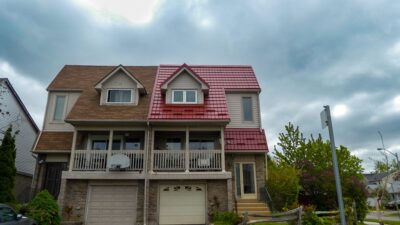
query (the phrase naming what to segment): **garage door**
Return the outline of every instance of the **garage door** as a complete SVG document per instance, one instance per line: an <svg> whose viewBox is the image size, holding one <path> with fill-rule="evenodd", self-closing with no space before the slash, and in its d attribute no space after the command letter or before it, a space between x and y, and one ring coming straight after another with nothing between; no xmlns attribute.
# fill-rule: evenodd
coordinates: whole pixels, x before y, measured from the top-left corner
<svg viewBox="0 0 400 225"><path fill-rule="evenodd" d="M205 190L206 192L205 185L160 185L160 224L205 224Z"/></svg>
<svg viewBox="0 0 400 225"><path fill-rule="evenodd" d="M106 186L94 185L90 187L88 206L88 210L86 220L86 225L108 225L112 224L125 225L134 225L136 221L137 195L137 186L130 185L122 186Z"/></svg>

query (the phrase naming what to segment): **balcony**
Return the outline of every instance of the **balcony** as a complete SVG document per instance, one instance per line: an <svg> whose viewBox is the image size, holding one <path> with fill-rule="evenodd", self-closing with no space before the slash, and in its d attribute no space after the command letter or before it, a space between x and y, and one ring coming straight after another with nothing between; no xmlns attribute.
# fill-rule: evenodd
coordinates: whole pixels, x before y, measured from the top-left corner
<svg viewBox="0 0 400 225"><path fill-rule="evenodd" d="M76 135L75 148L73 152L71 168L72 171L107 171L115 169L111 159L115 156L117 156L125 160L127 167L117 168L117 170L130 171L142 171L144 167L144 131L78 131Z"/></svg>
<svg viewBox="0 0 400 225"><path fill-rule="evenodd" d="M155 172L202 172L206 171L211 172L219 172L224 170L223 155L220 132L208 131L198 131L194 132L184 131L156 131L154 135L154 150L152 150L152 170Z"/></svg>

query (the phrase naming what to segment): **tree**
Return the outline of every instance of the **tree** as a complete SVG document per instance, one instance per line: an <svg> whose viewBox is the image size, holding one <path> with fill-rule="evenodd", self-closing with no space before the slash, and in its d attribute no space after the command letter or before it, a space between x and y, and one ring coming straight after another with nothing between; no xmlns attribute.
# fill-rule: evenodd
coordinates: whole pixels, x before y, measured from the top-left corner
<svg viewBox="0 0 400 225"><path fill-rule="evenodd" d="M378 160L370 158L374 163L374 171L377 173L389 172L393 172L397 170L397 163L395 159L394 158L391 162L387 162L384 160Z"/></svg>
<svg viewBox="0 0 400 225"><path fill-rule="evenodd" d="M16 154L15 143L15 135L12 134L12 127L10 126L6 131L3 138L2 143L0 147L0 202L15 202L15 198L13 190L15 183L16 170L15 163Z"/></svg>
<svg viewBox="0 0 400 225"><path fill-rule="evenodd" d="M290 123L285 127L286 133L279 134L279 141L278 145L281 149L275 148L275 157L277 162L282 166L292 166L300 171L300 183L301 189L299 198L299 202L302 203L315 205L318 210L329 210L337 208L337 202L335 182L333 170L332 157L330 145L329 141L324 141L319 134L317 139L312 136L307 140L303 138L298 126L296 127ZM338 162L344 196L359 202L356 203L362 205L366 202L366 192L364 192L365 186L362 182L363 177L362 175L363 169L361 165L361 160L355 156L344 146L340 146L337 149ZM364 187L359 190L359 193L355 193L351 186L356 184Z"/></svg>
<svg viewBox="0 0 400 225"><path fill-rule="evenodd" d="M271 196L272 200L274 204L273 206L276 211L281 211L285 208L291 208L297 205L298 196L300 188L299 183L299 171L293 167L287 166L281 166L277 165L274 161L270 160L268 162L268 175L269 179L267 181L267 189ZM281 175L284 174L284 176Z"/></svg>

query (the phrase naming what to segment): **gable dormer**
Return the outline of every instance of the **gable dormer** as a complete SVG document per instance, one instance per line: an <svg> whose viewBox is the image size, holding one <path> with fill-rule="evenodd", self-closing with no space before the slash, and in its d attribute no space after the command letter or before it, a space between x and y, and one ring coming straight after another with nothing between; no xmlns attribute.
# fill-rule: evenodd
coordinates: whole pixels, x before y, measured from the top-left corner
<svg viewBox="0 0 400 225"><path fill-rule="evenodd" d="M100 94L100 105L137 105L139 101L140 96L147 94L145 88L136 77L121 65L119 65L112 71L100 81L96 84L95 88Z"/></svg>
<svg viewBox="0 0 400 225"><path fill-rule="evenodd" d="M171 76L162 83L161 88L162 93L166 95L165 96L166 104L204 104L204 96L208 93L209 87L207 83L198 75L185 64L183 64L179 69L174 72Z"/></svg>

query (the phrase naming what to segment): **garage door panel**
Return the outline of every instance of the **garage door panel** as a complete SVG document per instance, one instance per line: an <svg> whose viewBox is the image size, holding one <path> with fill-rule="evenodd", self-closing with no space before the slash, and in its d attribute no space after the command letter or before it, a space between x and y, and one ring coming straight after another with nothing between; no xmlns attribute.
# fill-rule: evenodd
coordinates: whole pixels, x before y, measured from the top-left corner
<svg viewBox="0 0 400 225"><path fill-rule="evenodd" d="M91 187L89 197L88 205L88 209L86 221L86 225L108 225L112 224L127 225L134 225L136 221L137 201L137 186L129 185L119 186L103 185L105 186L96 185Z"/></svg>
<svg viewBox="0 0 400 225"><path fill-rule="evenodd" d="M205 185L161 185L160 188L160 224L205 224Z"/></svg>

